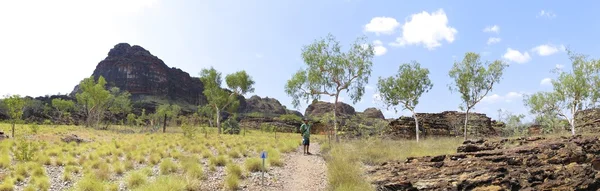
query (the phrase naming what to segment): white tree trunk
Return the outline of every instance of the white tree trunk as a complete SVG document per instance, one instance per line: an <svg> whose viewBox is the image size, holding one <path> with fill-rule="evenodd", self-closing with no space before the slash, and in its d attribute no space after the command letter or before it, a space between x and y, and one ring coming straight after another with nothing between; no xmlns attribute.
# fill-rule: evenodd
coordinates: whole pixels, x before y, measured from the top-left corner
<svg viewBox="0 0 600 191"><path fill-rule="evenodd" d="M464 140L467 140L467 131L468 119L468 115L470 108L466 110L465 116L464 131Z"/></svg>
<svg viewBox="0 0 600 191"><path fill-rule="evenodd" d="M416 127L415 131L416 133L416 141L419 142L419 123L415 112L413 110L413 116L415 121Z"/></svg>
<svg viewBox="0 0 600 191"><path fill-rule="evenodd" d="M569 122L571 127L571 131L572 135L575 135L575 116L573 113L573 116L571 120Z"/></svg>
<svg viewBox="0 0 600 191"><path fill-rule="evenodd" d="M337 121L336 115L337 111L337 106L339 95L339 91L338 94L336 94L334 105L333 120L334 118L334 135L336 142L339 142L338 134Z"/></svg>
<svg viewBox="0 0 600 191"><path fill-rule="evenodd" d="M218 130L218 134L221 134L222 130L221 132L220 117L220 112L219 108L216 108L216 123Z"/></svg>

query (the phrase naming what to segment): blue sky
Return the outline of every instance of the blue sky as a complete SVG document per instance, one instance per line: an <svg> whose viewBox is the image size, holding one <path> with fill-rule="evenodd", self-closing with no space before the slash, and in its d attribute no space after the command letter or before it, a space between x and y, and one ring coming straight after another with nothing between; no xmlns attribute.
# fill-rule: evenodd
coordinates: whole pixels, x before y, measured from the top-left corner
<svg viewBox="0 0 600 191"><path fill-rule="evenodd" d="M571 68L564 48L569 47L575 51L595 57L600 48L596 36L600 31L600 24L594 10L599 4L593 1L580 1L573 3L561 1L386 1L345 0L267 1L188 1L141 0L123 1L109 0L84 2L74 1L0 1L0 65L0 95L17 94L34 96L70 92L79 81L92 73L95 67L115 44L122 42L143 46L170 66L180 68L196 77L201 69L212 66L225 74L245 69L256 80L256 95L276 98L292 109L291 100L283 91L284 84L303 64L300 56L302 47L330 33L347 46L362 34L378 45L371 78L365 97L353 106L359 111L372 107L382 107L374 98L377 94L374 88L378 77L394 75L400 64L415 60L429 69L434 88L420 99L416 112L438 112L457 109L460 102L460 94L448 92L448 72L455 60L460 60L469 51L481 53L483 60L503 59L510 64L502 80L475 109L497 119L497 109L505 109L514 113L528 113L521 102L524 94L552 89L545 79L555 77L550 71L557 67ZM409 113L384 110L387 119ZM302 113L308 104L304 104L299 109ZM343 95L342 100L350 100Z"/></svg>

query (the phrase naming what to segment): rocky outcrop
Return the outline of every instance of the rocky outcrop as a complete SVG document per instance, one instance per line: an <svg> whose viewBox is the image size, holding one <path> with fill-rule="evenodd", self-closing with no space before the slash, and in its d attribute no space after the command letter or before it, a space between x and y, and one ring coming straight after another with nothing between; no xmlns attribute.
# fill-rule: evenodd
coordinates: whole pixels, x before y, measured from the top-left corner
<svg viewBox="0 0 600 191"><path fill-rule="evenodd" d="M334 104L333 106L333 103L318 101L311 104L306 108L305 112L305 116L308 117L313 118L317 118L323 116L324 114L333 112ZM355 109L351 106L347 104L342 102L337 102L336 112L337 110L336 115L341 116L356 115L356 113Z"/></svg>
<svg viewBox="0 0 600 191"><path fill-rule="evenodd" d="M74 134L70 134L72 135L68 135L60 139L64 142L70 143L71 142L82 143L89 142L91 141L82 138Z"/></svg>
<svg viewBox="0 0 600 191"><path fill-rule="evenodd" d="M8 135L7 135L2 131L0 131L0 141L2 141L2 140L10 138Z"/></svg>
<svg viewBox="0 0 600 191"><path fill-rule="evenodd" d="M576 127L576 131L590 131L597 132L600 128L600 109L586 109L588 110L583 110L576 113L575 123Z"/></svg>
<svg viewBox="0 0 600 191"><path fill-rule="evenodd" d="M100 75L105 78L109 86L115 86L132 94L132 100L138 100L143 99L148 96L155 97L159 99L167 99L172 101L194 105L202 104L206 103L206 98L202 93L203 89L203 85L198 78L191 77L188 73L176 68L170 68L159 58L151 54L148 50L136 45L132 46L126 43L119 43L112 48L105 59L98 64L92 75L97 79ZM73 97L78 90L77 86L71 94Z"/></svg>
<svg viewBox="0 0 600 191"><path fill-rule="evenodd" d="M595 137L587 137L575 136L551 139L533 138L506 139L499 141L467 141L459 149L457 154L409 158L405 161L396 161L383 163L368 170L368 174L377 190L499 190L600 190L600 173L596 169L600 147L600 140Z"/></svg>
<svg viewBox="0 0 600 191"><path fill-rule="evenodd" d="M245 100L246 104L246 105L243 112L247 113L251 113L255 112L260 113L271 114L280 115L287 114L287 109L276 99L267 97L263 98L255 95Z"/></svg>
<svg viewBox="0 0 600 191"><path fill-rule="evenodd" d="M420 136L458 136L463 134L465 113L454 111L447 111L440 113L417 113L420 129ZM469 113L468 119L469 131L469 135L484 136L497 136L498 132L494 129L496 123L484 114L476 113ZM404 116L390 122L388 129L386 129L384 134L390 138L395 139L406 139L415 137L415 122L413 117L404 117Z"/></svg>
<svg viewBox="0 0 600 191"><path fill-rule="evenodd" d="M368 108L363 111L362 114L364 116L367 118L384 119L386 119L385 118L383 114L379 109L371 107L372 108Z"/></svg>

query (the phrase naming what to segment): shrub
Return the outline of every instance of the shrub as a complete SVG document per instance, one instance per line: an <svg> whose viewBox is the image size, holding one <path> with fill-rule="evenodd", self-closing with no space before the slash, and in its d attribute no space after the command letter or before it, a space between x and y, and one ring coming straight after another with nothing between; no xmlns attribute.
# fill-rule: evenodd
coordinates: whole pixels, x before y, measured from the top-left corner
<svg viewBox="0 0 600 191"><path fill-rule="evenodd" d="M247 160L246 158L245 165L247 171L253 172L266 171L266 167L265 169L262 164L262 159L256 158L248 158Z"/></svg>
<svg viewBox="0 0 600 191"><path fill-rule="evenodd" d="M222 155L218 155L220 156L210 158L209 160L210 164L212 164L218 166L225 166L227 163L227 159Z"/></svg>
<svg viewBox="0 0 600 191"><path fill-rule="evenodd" d="M187 123L183 123L181 126L181 128L183 132L184 137L188 138L189 139L193 139L197 136L196 135L198 129L192 125L188 125Z"/></svg>
<svg viewBox="0 0 600 191"><path fill-rule="evenodd" d="M227 175L225 185L228 190L237 190L237 189L239 186L239 178L237 176L233 175Z"/></svg>
<svg viewBox="0 0 600 191"><path fill-rule="evenodd" d="M37 134L40 128L37 124L32 124L30 125L29 126L30 130L35 134Z"/></svg>
<svg viewBox="0 0 600 191"><path fill-rule="evenodd" d="M239 124L235 118L236 117L229 117L223 124L223 132L229 134L238 134L240 133L240 129Z"/></svg>
<svg viewBox="0 0 600 191"><path fill-rule="evenodd" d="M105 186L102 181L91 176L85 176L82 180L78 181L76 186L77 190L84 191L105 191Z"/></svg>
<svg viewBox="0 0 600 191"><path fill-rule="evenodd" d="M138 171L139 172L134 172L130 174L127 178L127 183L126 181L127 186L129 189L133 189L138 187L146 183L147 182L147 178L146 174L143 173Z"/></svg>
<svg viewBox="0 0 600 191"><path fill-rule="evenodd" d="M237 177L240 178L241 178L242 174L242 170L241 169L237 164L233 163L229 163L226 168L227 172L228 175L232 175Z"/></svg>
<svg viewBox="0 0 600 191"><path fill-rule="evenodd" d="M15 152L13 152L15 156L16 159L20 161L31 161L37 148L36 149L37 145L33 142L25 139L23 140L18 141L17 146L17 148Z"/></svg>
<svg viewBox="0 0 600 191"><path fill-rule="evenodd" d="M172 173L177 171L177 165L170 159L165 159L167 160L163 160L160 165L160 170L161 174L165 175L168 174Z"/></svg>

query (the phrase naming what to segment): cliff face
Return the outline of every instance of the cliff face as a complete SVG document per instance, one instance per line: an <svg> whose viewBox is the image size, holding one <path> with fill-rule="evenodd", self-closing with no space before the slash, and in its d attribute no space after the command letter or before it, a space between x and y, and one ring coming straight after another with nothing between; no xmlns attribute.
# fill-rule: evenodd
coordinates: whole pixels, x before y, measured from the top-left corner
<svg viewBox="0 0 600 191"><path fill-rule="evenodd" d="M206 99L202 93L203 89L203 85L199 79L191 77L188 73L176 68L170 68L159 58L151 54L148 50L136 45L132 46L126 43L121 43L116 45L109 52L107 57L98 64L92 75L97 79L99 76L103 76L106 80L109 86L115 86L123 90L126 90L131 93L134 100L138 100L145 96L153 96L164 99L196 105L206 103ZM74 95L78 90L77 86L71 95Z"/></svg>
<svg viewBox="0 0 600 191"><path fill-rule="evenodd" d="M440 113L417 113L420 128L421 136L459 136L463 134L465 113L454 111L447 111ZM468 124L471 128L468 133L469 135L490 136L495 136L499 134L494 128L499 128L494 120L492 120L484 114L474 113L469 113ZM393 138L411 138L415 137L415 122L413 117L401 117L390 122L385 134Z"/></svg>

